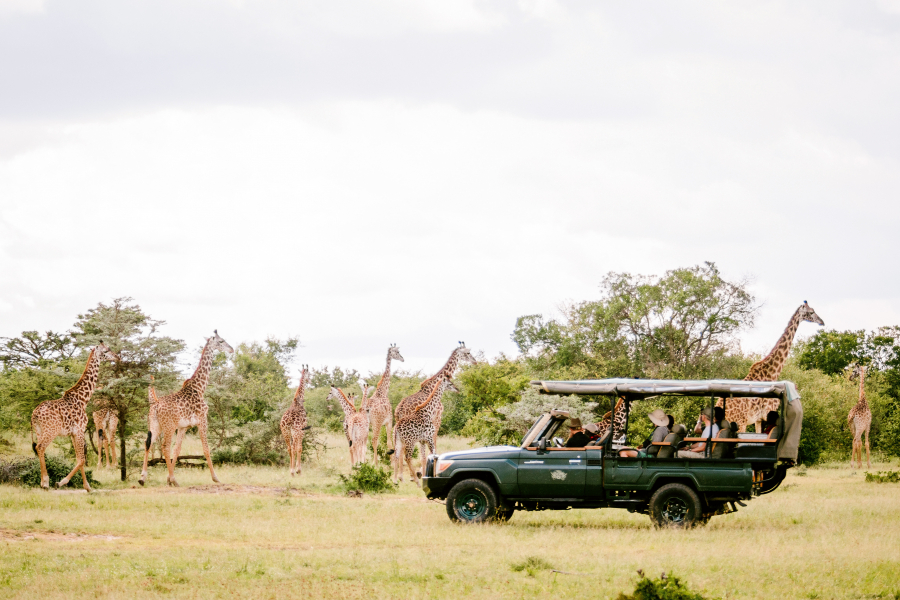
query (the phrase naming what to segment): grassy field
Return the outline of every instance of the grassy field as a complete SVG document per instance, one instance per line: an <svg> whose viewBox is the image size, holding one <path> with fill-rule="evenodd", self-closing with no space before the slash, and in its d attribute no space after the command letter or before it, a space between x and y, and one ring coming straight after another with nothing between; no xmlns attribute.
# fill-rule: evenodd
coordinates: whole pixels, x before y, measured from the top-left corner
<svg viewBox="0 0 900 600"><path fill-rule="evenodd" d="M638 568L651 575L673 572L706 596L724 598L897 598L900 593L900 484L865 483L863 473L841 465L792 473L777 492L751 502L737 514L714 518L707 527L689 532L655 531L648 517L617 510L517 513L507 525L461 526L449 522L443 504L427 501L414 485L406 481L395 494L346 498L338 484L338 474L348 472L348 452L342 436L330 436L328 451L298 477L290 478L286 468L217 467L221 485L211 484L207 470L181 469L177 475L182 488L166 488L164 466L151 469L148 488L136 486L137 471L128 482L118 482L118 473L94 470L103 487L90 495L82 490L49 491L0 485L0 597L59 598L132 598L136 597L233 598L611 598L633 589ZM466 439L442 439L440 450L467 448ZM535 556L537 568L514 570ZM875 469L887 470L897 465L878 464ZM184 453L195 453L195 441Z"/></svg>

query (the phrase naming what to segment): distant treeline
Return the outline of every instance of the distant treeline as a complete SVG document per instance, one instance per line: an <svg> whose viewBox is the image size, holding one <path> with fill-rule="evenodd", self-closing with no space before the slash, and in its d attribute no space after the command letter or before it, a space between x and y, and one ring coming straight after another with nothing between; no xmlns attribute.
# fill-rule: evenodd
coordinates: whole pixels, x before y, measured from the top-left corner
<svg viewBox="0 0 900 600"><path fill-rule="evenodd" d="M529 315L518 318L512 337L521 352L516 357L501 356L463 367L456 380L460 392L446 394L441 433L470 435L485 443L516 442L531 419L554 402L586 416L601 414L609 408L575 398L547 399L528 390L529 380L622 377L665 378L744 378L757 358L741 353L737 334L753 325L759 306L744 281L726 282L712 262L698 266L670 271L658 277L611 273L601 281L599 298L564 306L560 320ZM165 322L148 316L131 298L119 298L81 314L67 333L29 331L0 340L0 432L27 433L31 411L42 401L59 397L82 373L87 349L102 339L123 359L114 366L104 366L95 400L115 407L132 455L136 457L146 428L147 389L151 381L162 394L174 390L184 378L175 361L186 343L160 334ZM804 342L796 342L781 377L796 382L803 397L804 422L800 461L807 463L848 457L851 443L846 414L858 400L858 386L847 379L849 367L857 362L870 366L865 391L873 413L872 448L890 455L900 454L900 328L893 326L869 332L820 330ZM259 463L282 463L286 458L277 423L293 395L288 376L298 339L271 339L234 345L235 354L218 356L207 392L210 442L219 455ZM313 369L305 402L312 426L339 432L344 414L339 406L324 401L331 384L356 392L360 378L376 385L382 371L361 374L349 367ZM634 406L630 430L636 438L648 434L645 414L661 406L682 422L694 423L702 399L664 398ZM395 405L432 373L395 371L389 396ZM771 331L772 345L782 333Z"/></svg>

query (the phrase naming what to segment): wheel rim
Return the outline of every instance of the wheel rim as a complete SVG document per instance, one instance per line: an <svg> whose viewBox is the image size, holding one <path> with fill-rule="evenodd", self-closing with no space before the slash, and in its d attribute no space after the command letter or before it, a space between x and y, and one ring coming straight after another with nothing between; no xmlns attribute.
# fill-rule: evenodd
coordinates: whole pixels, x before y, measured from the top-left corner
<svg viewBox="0 0 900 600"><path fill-rule="evenodd" d="M484 513L486 508L486 501L483 495L476 492L468 492L459 496L456 503L456 507L461 516L468 520L475 519Z"/></svg>
<svg viewBox="0 0 900 600"><path fill-rule="evenodd" d="M688 512L688 507L686 502L680 498L670 498L665 503L662 508L661 514L666 521L674 523L679 523L684 522Z"/></svg>

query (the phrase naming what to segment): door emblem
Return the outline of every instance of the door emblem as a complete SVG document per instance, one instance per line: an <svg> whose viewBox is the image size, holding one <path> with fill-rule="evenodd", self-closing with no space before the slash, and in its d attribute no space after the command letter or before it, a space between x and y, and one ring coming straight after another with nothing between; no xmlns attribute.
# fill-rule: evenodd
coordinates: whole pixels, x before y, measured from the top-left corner
<svg viewBox="0 0 900 600"><path fill-rule="evenodd" d="M565 480L567 476L567 472L560 470L555 470L550 473L552 479L557 480Z"/></svg>

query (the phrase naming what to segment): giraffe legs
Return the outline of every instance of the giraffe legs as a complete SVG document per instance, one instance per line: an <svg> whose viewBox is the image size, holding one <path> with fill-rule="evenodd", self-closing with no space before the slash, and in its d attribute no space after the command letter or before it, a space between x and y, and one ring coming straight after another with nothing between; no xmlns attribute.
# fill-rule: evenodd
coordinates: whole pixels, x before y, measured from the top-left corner
<svg viewBox="0 0 900 600"><path fill-rule="evenodd" d="M373 432L372 444L373 456L373 463L376 464L378 463L377 449L379 442L382 425L382 423L376 420L372 422Z"/></svg>
<svg viewBox="0 0 900 600"><path fill-rule="evenodd" d="M116 429L117 431L118 419L113 416L110 419L106 433L105 438L107 445L107 468L115 467L117 460L116 454L115 439Z"/></svg>
<svg viewBox="0 0 900 600"><path fill-rule="evenodd" d="M152 428L148 433L145 449L145 454L140 479L138 480L139 484L143 486L147 477L148 461L151 454L152 445L155 440L159 445L159 433Z"/></svg>
<svg viewBox="0 0 900 600"><path fill-rule="evenodd" d="M177 462L180 455L181 446L186 432L187 431L187 427L179 429L176 429L177 440L174 452L173 461Z"/></svg>
<svg viewBox="0 0 900 600"><path fill-rule="evenodd" d="M103 430L99 428L97 429L98 439L98 443L97 447L98 453L98 458L97 469L101 468L103 457Z"/></svg>
<svg viewBox="0 0 900 600"><path fill-rule="evenodd" d="M205 415L198 427L203 449L204 455L212 477L213 482L220 483L215 473L208 446L207 435L207 424ZM180 441L183 436L183 433L178 440Z"/></svg>
<svg viewBox="0 0 900 600"><path fill-rule="evenodd" d="M84 489L89 492L92 491L87 479L84 467L86 458L85 455L85 443L84 432L71 435L72 442L76 453L76 464L72 471L63 479L57 483L57 487L61 488L67 485L74 474L80 470L82 475Z"/></svg>
<svg viewBox="0 0 900 600"><path fill-rule="evenodd" d="M49 477L46 466L45 459L45 452L52 440L41 438L35 446L35 451L38 455L41 471L41 483L40 485L42 489L49 490Z"/></svg>
<svg viewBox="0 0 900 600"><path fill-rule="evenodd" d="M868 431L866 431L866 448L867 464L868 468L871 468L870 452L870 448L869 441L870 436ZM860 469L861 465L862 449L861 444L860 445Z"/></svg>
<svg viewBox="0 0 900 600"><path fill-rule="evenodd" d="M291 454L292 466L292 474L300 475L302 470L301 460L302 456L302 435L299 438L295 439Z"/></svg>
<svg viewBox="0 0 900 600"><path fill-rule="evenodd" d="M174 476L174 461L171 457L172 447L171 449L172 438L175 432L174 430L172 431L163 431L163 439L162 450L164 458L166 462L168 472L167 483L170 486L178 487L178 484Z"/></svg>

